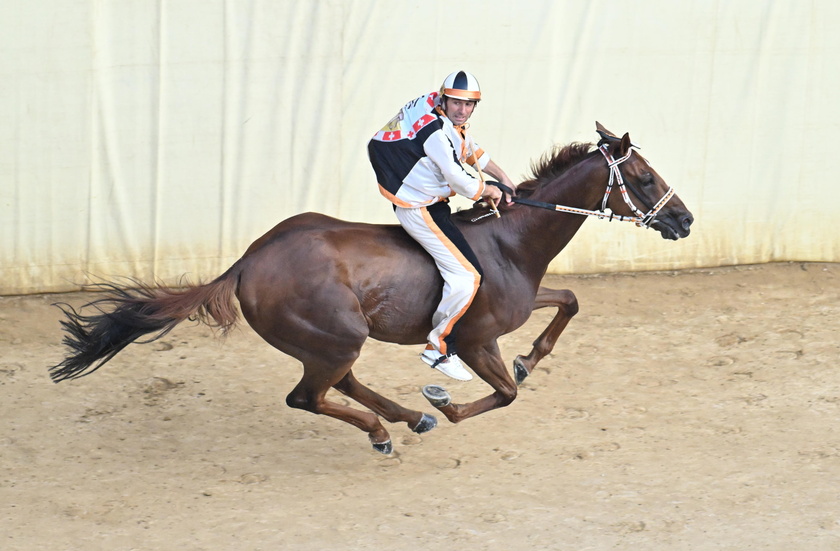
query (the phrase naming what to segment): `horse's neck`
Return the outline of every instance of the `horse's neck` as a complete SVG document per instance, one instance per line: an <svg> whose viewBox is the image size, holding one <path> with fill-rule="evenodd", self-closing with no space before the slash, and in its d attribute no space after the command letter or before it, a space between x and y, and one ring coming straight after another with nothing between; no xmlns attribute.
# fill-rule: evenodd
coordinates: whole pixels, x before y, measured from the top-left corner
<svg viewBox="0 0 840 551"><path fill-rule="evenodd" d="M571 240L588 216L564 213L525 206L519 208L520 236L518 247L522 252L524 261L535 269L543 274L549 263ZM598 158L590 157L571 168L556 180L540 187L532 196L533 200L575 208L589 210L599 208L605 191L607 171Z"/></svg>

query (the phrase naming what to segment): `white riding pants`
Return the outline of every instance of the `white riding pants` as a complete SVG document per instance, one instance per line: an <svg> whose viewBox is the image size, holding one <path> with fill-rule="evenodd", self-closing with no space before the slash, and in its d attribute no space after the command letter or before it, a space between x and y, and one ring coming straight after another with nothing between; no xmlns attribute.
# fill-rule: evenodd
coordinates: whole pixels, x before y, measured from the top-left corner
<svg viewBox="0 0 840 551"><path fill-rule="evenodd" d="M433 258L444 280L442 298L432 319L433 329L427 337L429 344L442 354L454 354L455 335L454 331L456 324L470 306L479 288L482 277L481 267L475 255L461 233L449 218L450 210L447 203L437 203L428 207L412 208L395 207L395 212L401 225Z"/></svg>

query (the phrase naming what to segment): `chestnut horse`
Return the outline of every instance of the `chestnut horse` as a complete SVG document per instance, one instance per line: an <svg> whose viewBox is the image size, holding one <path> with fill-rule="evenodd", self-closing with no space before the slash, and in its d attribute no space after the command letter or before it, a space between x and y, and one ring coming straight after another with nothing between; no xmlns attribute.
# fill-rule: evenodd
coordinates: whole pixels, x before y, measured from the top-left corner
<svg viewBox="0 0 840 551"><path fill-rule="evenodd" d="M80 377L96 370L134 340L151 333L156 340L190 316L226 331L239 321L234 295L247 322L268 343L303 363L303 378L285 399L288 406L334 417L366 431L375 449L386 454L393 450L388 432L379 421L404 422L417 434L433 429L437 422L434 416L405 408L371 390L358 381L351 369L367 338L402 344L424 344L432 325L432 316L441 295L443 281L430 256L397 225L375 225L347 222L310 212L284 220L256 241L226 272L210 283L179 288L138 284L139 288L127 291L109 283L110 294L89 304L96 311L87 315L61 304L68 357L49 371L54 382ZM455 221L481 262L485 279L460 325L457 337L459 356L494 392L471 403L456 404L441 386L427 385L422 394L452 423L510 404L517 397L517 387L554 345L579 306L573 293L539 286L550 261L568 244L588 215L628 221L657 230L663 238L675 240L687 236L694 218L674 192L636 151L627 133L620 139L598 124L599 145L576 143L552 151L533 165L533 177L519 186L514 204L501 206L501 218L486 217L486 204L454 215ZM534 343L530 354L515 358L512 378L506 369L496 339L522 326L536 308L558 307L558 313ZM332 387L372 411L366 412L325 399Z"/></svg>

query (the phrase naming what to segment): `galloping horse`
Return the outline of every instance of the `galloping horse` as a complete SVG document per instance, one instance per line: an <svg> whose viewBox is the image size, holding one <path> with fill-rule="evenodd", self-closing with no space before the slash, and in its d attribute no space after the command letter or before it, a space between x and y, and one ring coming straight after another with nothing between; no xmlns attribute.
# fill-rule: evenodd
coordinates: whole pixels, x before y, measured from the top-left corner
<svg viewBox="0 0 840 551"><path fill-rule="evenodd" d="M83 307L92 307L98 312L86 316L67 305L59 305L66 315L64 343L70 348L70 356L49 371L54 382L80 377L96 370L137 338L155 332L158 339L190 316L227 331L239 321L234 295L248 324L271 345L303 363L303 378L285 399L288 406L334 417L366 431L375 450L388 454L393 450L388 432L379 421L404 422L417 434L433 429L438 421L431 415L405 408L362 385L351 370L367 337L398 344L425 344L442 288L442 278L428 254L397 225L375 225L347 222L308 212L283 221L253 243L225 273L207 284L176 288L138 284L138 289L126 290L107 284L112 293ZM460 358L493 389L493 393L471 403L455 404L442 386L428 385L422 391L431 404L452 423L510 404L517 396L517 387L551 349L579 306L573 293L539 286L550 261L568 244L588 215L629 221L656 230L667 240L688 236L693 215L633 146L627 133L620 139L598 124L599 145L576 143L554 149L532 165L533 177L519 185L514 204L501 206L501 219L489 218L481 205L453 216L484 268L485 278L461 324L457 338ZM505 367L496 340L523 325L535 309L557 306L558 313L534 343L529 355L515 358L512 378ZM328 389L334 388L372 411L366 412L325 399Z"/></svg>

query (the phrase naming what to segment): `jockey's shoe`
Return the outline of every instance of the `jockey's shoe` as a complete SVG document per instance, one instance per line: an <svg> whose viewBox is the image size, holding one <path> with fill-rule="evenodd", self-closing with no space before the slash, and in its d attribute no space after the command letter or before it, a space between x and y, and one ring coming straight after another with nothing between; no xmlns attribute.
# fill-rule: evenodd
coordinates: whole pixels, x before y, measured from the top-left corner
<svg viewBox="0 0 840 551"><path fill-rule="evenodd" d="M421 355L421 359L430 366L438 370L448 376L457 380L464 381L468 381L473 378L472 374L467 371L460 360L457 355L444 356L435 350L431 349L426 349Z"/></svg>

